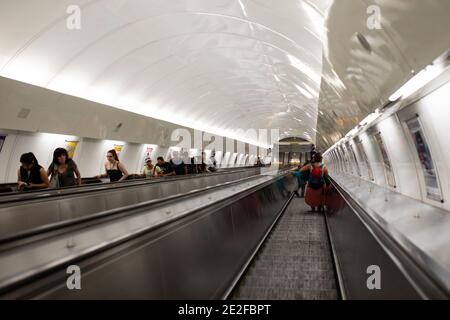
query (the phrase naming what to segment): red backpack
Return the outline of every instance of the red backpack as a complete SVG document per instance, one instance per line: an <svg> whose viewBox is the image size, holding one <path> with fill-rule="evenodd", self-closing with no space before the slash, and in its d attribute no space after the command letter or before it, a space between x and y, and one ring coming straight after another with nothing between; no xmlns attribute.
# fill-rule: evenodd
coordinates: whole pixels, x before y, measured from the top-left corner
<svg viewBox="0 0 450 320"><path fill-rule="evenodd" d="M311 177L314 179L321 179L323 176L323 172L322 167L314 167L311 173Z"/></svg>
<svg viewBox="0 0 450 320"><path fill-rule="evenodd" d="M325 182L323 175L323 170L322 166L316 167L317 166L313 166L311 173L311 175L308 183L310 187L314 189L318 189L322 188Z"/></svg>

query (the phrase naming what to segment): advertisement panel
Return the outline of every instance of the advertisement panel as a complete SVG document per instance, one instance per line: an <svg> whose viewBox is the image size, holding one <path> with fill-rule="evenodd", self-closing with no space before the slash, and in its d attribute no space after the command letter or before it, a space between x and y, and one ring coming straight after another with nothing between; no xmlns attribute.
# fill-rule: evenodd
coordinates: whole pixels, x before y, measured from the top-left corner
<svg viewBox="0 0 450 320"><path fill-rule="evenodd" d="M386 178L388 185L394 188L396 188L396 183L392 165L388 154L382 137L380 132L374 135L374 137L375 141L378 146L379 150L381 154L384 166Z"/></svg>
<svg viewBox="0 0 450 320"><path fill-rule="evenodd" d="M427 142L420 122L418 116L405 122L408 128L413 142L416 149L417 153L421 166L425 182L427 195L429 199L440 201L442 200L442 195L439 183L437 174L431 153Z"/></svg>
<svg viewBox="0 0 450 320"><path fill-rule="evenodd" d="M69 158L73 158L75 154L75 152L79 143L79 141L66 141L66 145L65 147L68 153L69 157Z"/></svg>

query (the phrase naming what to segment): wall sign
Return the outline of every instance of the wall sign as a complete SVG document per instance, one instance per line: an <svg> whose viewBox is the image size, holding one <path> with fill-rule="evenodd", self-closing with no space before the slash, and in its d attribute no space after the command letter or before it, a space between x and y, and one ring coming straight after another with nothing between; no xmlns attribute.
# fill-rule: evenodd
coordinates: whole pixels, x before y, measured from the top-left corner
<svg viewBox="0 0 450 320"><path fill-rule="evenodd" d="M120 156L121 153L124 147L124 145L115 144L113 149L115 150L118 156Z"/></svg>
<svg viewBox="0 0 450 320"><path fill-rule="evenodd" d="M428 198L433 200L440 201L442 200L442 195L439 183L437 174L431 153L427 142L420 122L418 116L405 122L408 128L416 149L417 153L421 166L425 182L427 195Z"/></svg>
<svg viewBox="0 0 450 320"><path fill-rule="evenodd" d="M79 143L79 141L67 141L66 139L66 149L68 153L69 158L73 159L76 150Z"/></svg>
<svg viewBox="0 0 450 320"><path fill-rule="evenodd" d="M144 161L149 158L150 159L151 159L153 151L153 148L151 147L147 147L144 155Z"/></svg>
<svg viewBox="0 0 450 320"><path fill-rule="evenodd" d="M383 140L383 139L380 132L374 135L374 137L375 141L379 148L383 161L385 172L386 178L388 185L394 188L396 188L396 183L392 165Z"/></svg>
<svg viewBox="0 0 450 320"><path fill-rule="evenodd" d="M349 150L350 156L350 158L353 162L355 166L357 175L360 176L361 176L361 172L357 158L354 150L353 145L350 144L350 142L347 142L346 147L347 145L347 150Z"/></svg>
<svg viewBox="0 0 450 320"><path fill-rule="evenodd" d="M358 152L360 156L361 162L364 163L367 169L367 173L370 180L373 181L374 181L374 177L371 165L369 161L366 153L363 146L361 139L358 137L355 138L355 143L357 147Z"/></svg>

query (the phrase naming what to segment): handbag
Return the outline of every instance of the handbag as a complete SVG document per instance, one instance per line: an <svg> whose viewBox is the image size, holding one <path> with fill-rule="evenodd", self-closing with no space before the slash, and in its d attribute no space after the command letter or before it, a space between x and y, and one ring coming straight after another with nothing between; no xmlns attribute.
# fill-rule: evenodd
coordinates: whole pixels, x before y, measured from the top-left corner
<svg viewBox="0 0 450 320"><path fill-rule="evenodd" d="M54 167L51 174L51 179L49 184L49 188L52 189L58 189L60 188L59 175L55 169Z"/></svg>

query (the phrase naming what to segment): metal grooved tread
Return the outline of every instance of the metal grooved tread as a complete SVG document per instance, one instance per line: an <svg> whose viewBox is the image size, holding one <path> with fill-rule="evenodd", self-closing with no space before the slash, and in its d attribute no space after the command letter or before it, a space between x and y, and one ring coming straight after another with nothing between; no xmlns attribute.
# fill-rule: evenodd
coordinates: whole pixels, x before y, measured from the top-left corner
<svg viewBox="0 0 450 320"><path fill-rule="evenodd" d="M329 300L338 298L335 276L324 217L320 214L309 213L303 199L294 198L274 229L266 240L261 249L232 295L232 299L281 300Z"/></svg>

